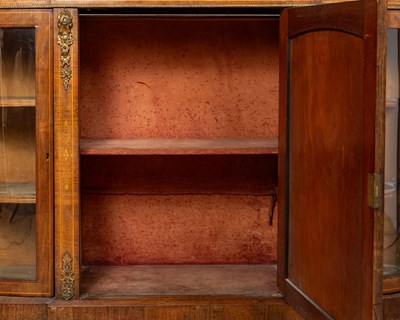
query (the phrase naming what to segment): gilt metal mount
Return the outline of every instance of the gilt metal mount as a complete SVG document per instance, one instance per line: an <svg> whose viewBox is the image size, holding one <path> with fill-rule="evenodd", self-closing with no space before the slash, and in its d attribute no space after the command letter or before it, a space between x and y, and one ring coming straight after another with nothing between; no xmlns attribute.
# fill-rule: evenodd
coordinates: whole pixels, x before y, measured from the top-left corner
<svg viewBox="0 0 400 320"><path fill-rule="evenodd" d="M72 75L71 63L70 48L74 41L73 36L71 31L73 26L73 19L71 14L67 9L63 9L58 16L58 38L57 43L60 47L60 54L61 68L60 73L62 81L63 81L64 89L68 90L70 79Z"/></svg>
<svg viewBox="0 0 400 320"><path fill-rule="evenodd" d="M61 281L61 295L62 299L66 300L70 300L73 298L74 292L75 282L73 269L72 264L72 258L70 254L68 253L64 253L62 260Z"/></svg>

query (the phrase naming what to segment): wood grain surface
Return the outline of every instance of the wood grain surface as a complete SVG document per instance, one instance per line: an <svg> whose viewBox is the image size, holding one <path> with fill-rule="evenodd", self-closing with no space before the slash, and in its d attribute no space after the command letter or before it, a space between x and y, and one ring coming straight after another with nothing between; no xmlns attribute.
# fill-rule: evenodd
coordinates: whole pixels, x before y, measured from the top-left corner
<svg viewBox="0 0 400 320"><path fill-rule="evenodd" d="M283 29L287 33L282 38L282 59L287 68L283 79L287 97L282 98L282 109L286 109L286 118L283 133L287 160L281 162L285 169L280 190L286 191L286 222L283 226L288 238L283 254L287 259L283 274L286 279L286 296L289 302L316 319L325 319L327 314L334 318L370 318L379 307L378 295L382 295L380 283L382 276L379 272L379 256L373 250L381 244L378 231L379 223L373 219L373 210L367 207L367 175L372 172L382 173L382 168L376 159L383 154L374 150L382 136L381 123L384 105L384 96L376 91L381 90L382 74L377 75L377 19L375 2L355 2L331 6L289 10L283 16ZM363 35L368 34L368 42ZM375 108L378 103L380 112ZM362 9L365 17L360 13Z"/></svg>

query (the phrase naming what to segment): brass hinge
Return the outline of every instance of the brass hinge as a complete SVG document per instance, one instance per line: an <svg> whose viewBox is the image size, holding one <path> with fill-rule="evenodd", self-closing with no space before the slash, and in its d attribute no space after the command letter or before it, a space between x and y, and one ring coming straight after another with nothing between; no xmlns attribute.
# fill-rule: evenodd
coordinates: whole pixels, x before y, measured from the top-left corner
<svg viewBox="0 0 400 320"><path fill-rule="evenodd" d="M368 205L370 208L377 209L381 208L383 199L382 192L383 184L383 180L382 175L374 173L375 174L368 174Z"/></svg>

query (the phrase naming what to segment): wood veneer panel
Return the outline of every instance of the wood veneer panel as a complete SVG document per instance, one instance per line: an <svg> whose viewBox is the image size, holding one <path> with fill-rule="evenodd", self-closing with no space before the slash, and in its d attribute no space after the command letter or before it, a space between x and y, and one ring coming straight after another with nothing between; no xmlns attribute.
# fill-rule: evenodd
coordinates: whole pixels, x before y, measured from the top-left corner
<svg viewBox="0 0 400 320"><path fill-rule="evenodd" d="M247 319L262 320L267 319L266 317L267 313L267 309L265 305L246 305L248 306L240 305L234 306L213 306L211 309L211 320L236 320Z"/></svg>
<svg viewBox="0 0 400 320"><path fill-rule="evenodd" d="M287 83L287 100L281 108L287 108L287 147L290 153L287 159L282 163L288 170L285 180L288 206L286 213L288 225L284 235L287 240L286 298L288 302L314 319L337 318L372 318L374 313L379 315L382 271L380 218L373 219L373 210L367 206L367 173L375 172L382 174L382 147L382 117L384 109L384 97L381 93L382 72L377 67L377 10L375 1L366 1L311 9L295 9L284 12L283 21L290 26L284 37L282 56L287 55L290 61ZM307 20L310 12L319 13L319 18L314 21ZM298 248L307 248L306 254L300 254ZM349 17L360 20L350 25ZM351 197L346 191L351 189ZM324 25L325 15L328 19Z"/></svg>
<svg viewBox="0 0 400 320"><path fill-rule="evenodd" d="M80 119L80 138L90 139L99 138L111 139L144 138L229 138L235 137L260 138L277 136L278 97L278 20L258 19L149 19L131 19L81 18ZM97 39L100 33L102 41Z"/></svg>
<svg viewBox="0 0 400 320"><path fill-rule="evenodd" d="M266 319L271 320L279 320L283 319L292 320L302 320L303 318L291 308L287 305L272 305L268 306L268 315Z"/></svg>
<svg viewBox="0 0 400 320"><path fill-rule="evenodd" d="M399 10L389 10L387 11L386 20L386 27L389 28L400 28L400 13L397 11ZM399 3L400 5L400 2Z"/></svg>
<svg viewBox="0 0 400 320"><path fill-rule="evenodd" d="M240 296L231 298L214 296L213 297L195 296L188 297L180 296L175 298L167 297L131 298L127 300L114 299L77 300L69 302L56 301L49 306L49 320L93 320L112 319L119 317L124 319L151 320L219 320L226 319L257 320L261 319L266 320L301 320L302 318L291 309L288 305L284 303L283 298L252 298Z"/></svg>
<svg viewBox="0 0 400 320"><path fill-rule="evenodd" d="M66 91L61 75L63 68L60 58L60 46L56 45L58 40L58 16L63 9L54 9L53 13L54 75L54 147L55 151L54 160L55 164L54 181L54 196L57 200L55 204L55 249L55 262L54 266L55 280L55 292L57 297L61 296L63 290L69 291L62 280L63 256L68 253L72 259L72 272L74 273L73 294L79 296L79 280L80 252L79 248L80 240L79 195L79 148L78 125L78 69L79 35L78 31L79 27L78 10L69 10L73 20L73 26L71 32L75 43L70 47L71 67L72 74Z"/></svg>
<svg viewBox="0 0 400 320"><path fill-rule="evenodd" d="M47 311L48 305L52 300L48 298L40 298L18 297L0 296L0 319L25 320L47 320Z"/></svg>
<svg viewBox="0 0 400 320"><path fill-rule="evenodd" d="M196 306L192 306L178 307L166 307L148 308L144 309L145 319L151 319L180 320L190 319L197 320L203 320L208 319L209 311L209 306Z"/></svg>
<svg viewBox="0 0 400 320"><path fill-rule="evenodd" d="M177 264L211 264L272 263L276 262L276 220L273 221L273 226L269 225L271 198L266 196L240 195L92 195L82 194L82 264L87 265Z"/></svg>
<svg viewBox="0 0 400 320"><path fill-rule="evenodd" d="M300 6L313 5L323 3L328 3L343 2L340 0L264 0L198 0L194 1L180 0L105 0L18 0L14 1L4 0L0 4L0 8L22 8L26 7L30 8L51 7L81 7L85 8L108 7L190 7L205 7L209 6L214 7L255 7L253 6L279 8L294 6ZM389 4L390 8L399 8L398 2L394 1L390 1Z"/></svg>
<svg viewBox="0 0 400 320"><path fill-rule="evenodd" d="M351 317L348 312L361 309L361 285L365 280L360 272L350 277L346 276L362 259L362 213L363 189L359 182L365 178L362 152L356 146L362 145L362 140L363 120L359 115L363 107L363 89L361 80L351 75L363 75L363 64L359 62L363 54L363 44L361 39L342 33L327 31L316 33L308 33L291 41L291 50L293 57L290 74L293 79L316 79L327 86L318 86L319 93L311 87L311 82L292 84L291 90L290 119L290 148L289 165L290 179L288 192L290 198L289 209L288 278L306 294L334 318ZM344 187L349 190L352 198L359 201L347 201L342 191ZM343 88L351 86L351 90L335 88L332 83L347 83ZM338 45L352 45L353 54L349 57L347 49ZM333 53L328 43L338 43ZM326 68L316 68L316 60ZM353 71L349 74L345 71L351 67ZM313 42L320 44L317 51ZM315 277L323 271L324 277ZM306 254L298 249L307 248ZM334 73L329 67L336 69ZM327 287L331 288L328 295ZM342 157L347 157L345 162Z"/></svg>
<svg viewBox="0 0 400 320"><path fill-rule="evenodd" d="M0 304L0 319L26 320L47 320L47 304L29 304L25 303L23 304Z"/></svg>
<svg viewBox="0 0 400 320"><path fill-rule="evenodd" d="M178 7L208 7L206 6L215 7L252 7L256 6L265 7L283 7L305 5L309 5L321 3L336 2L341 1L339 0L281 0L197 0L193 1L183 0L115 0L111 1L107 0L50 0L52 5L75 7L128 7Z"/></svg>
<svg viewBox="0 0 400 320"><path fill-rule="evenodd" d="M14 0L16 1L10 0L2 0L0 4L0 7L10 8L14 8L15 9L21 7L44 7L49 5L51 1L52 0Z"/></svg>

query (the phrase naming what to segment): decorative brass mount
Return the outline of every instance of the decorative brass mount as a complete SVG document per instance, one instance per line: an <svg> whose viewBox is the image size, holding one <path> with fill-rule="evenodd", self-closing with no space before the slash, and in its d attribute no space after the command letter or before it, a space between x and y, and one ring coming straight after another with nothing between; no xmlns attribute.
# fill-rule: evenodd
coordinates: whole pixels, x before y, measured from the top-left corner
<svg viewBox="0 0 400 320"><path fill-rule="evenodd" d="M73 36L71 30L73 26L73 20L72 16L68 10L63 9L58 16L58 39L57 43L60 47L60 53L61 69L60 74L63 81L64 89L68 91L69 82L72 75L71 63L70 48L74 41Z"/></svg>
<svg viewBox="0 0 400 320"><path fill-rule="evenodd" d="M73 298L75 282L73 269L72 264L72 258L70 254L68 253L64 253L62 260L61 281L61 295L62 299L66 300L70 300Z"/></svg>

